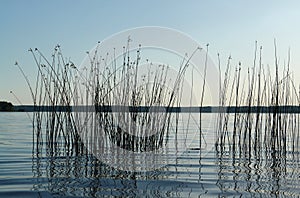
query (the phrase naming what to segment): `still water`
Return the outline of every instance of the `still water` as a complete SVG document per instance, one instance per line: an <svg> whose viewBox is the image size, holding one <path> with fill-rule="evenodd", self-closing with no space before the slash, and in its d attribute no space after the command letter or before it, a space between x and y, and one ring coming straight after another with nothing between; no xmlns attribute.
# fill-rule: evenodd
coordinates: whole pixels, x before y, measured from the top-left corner
<svg viewBox="0 0 300 198"><path fill-rule="evenodd" d="M300 196L300 185L299 160L292 154L287 154L284 160L277 160L281 163L274 163L274 158L270 159L262 154L261 157L242 155L234 157L228 152L217 152L214 146L200 157L197 147L197 136L194 143L176 159L160 169L147 172L141 172L137 173L118 170L104 164L91 155L87 154L76 156L54 156L35 152L33 145L33 132L32 124L25 113L0 113L0 197L103 197L107 196L128 197L216 197L220 196L231 197L249 196L262 197ZM214 133L214 125L204 125L203 131Z"/></svg>

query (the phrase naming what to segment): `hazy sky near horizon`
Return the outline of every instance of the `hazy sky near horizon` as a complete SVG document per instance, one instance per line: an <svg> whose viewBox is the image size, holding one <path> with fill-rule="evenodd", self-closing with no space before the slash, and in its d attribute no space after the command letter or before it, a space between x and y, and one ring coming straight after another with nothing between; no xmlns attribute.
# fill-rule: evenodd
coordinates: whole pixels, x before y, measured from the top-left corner
<svg viewBox="0 0 300 198"><path fill-rule="evenodd" d="M128 1L89 1L57 0L46 1L30 0L22 1L18 0L0 1L0 22L1 26L0 37L1 44L0 49L0 100L12 101L15 105L20 103L8 92L12 90L24 104L31 104L30 94L23 77L14 64L17 60L26 73L29 79L33 80L36 74L36 68L32 57L27 49L37 47L49 58L56 44L61 44L64 56L69 57L79 65L84 58L86 51L94 47L96 43L122 30L143 26L161 26L175 29L187 34L197 41L201 46L210 43L209 54L213 61L217 62L217 52L221 54L221 59L225 62L228 56L232 56L232 65L236 65L240 60L245 67L253 63L254 45L256 39L263 48L263 64L270 64L271 68L274 63L274 52L273 39L277 39L278 55L282 64L286 60L289 47L291 48L291 68L294 72L294 77L300 79L300 28L299 24L300 18L300 1L242 1L238 0L222 1L176 1L172 0L160 1L156 0L148 1L138 1L134 0Z"/></svg>

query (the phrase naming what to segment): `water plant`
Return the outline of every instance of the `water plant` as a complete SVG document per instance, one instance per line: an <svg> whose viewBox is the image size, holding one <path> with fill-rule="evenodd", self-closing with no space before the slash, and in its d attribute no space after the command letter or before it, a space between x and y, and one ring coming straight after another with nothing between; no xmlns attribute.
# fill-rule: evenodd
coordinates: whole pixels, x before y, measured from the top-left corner
<svg viewBox="0 0 300 198"><path fill-rule="evenodd" d="M90 151L105 149L115 146L124 150L139 153L155 152L160 149L166 148L171 134L174 140L186 141L181 134L189 133L191 127L190 123L197 122L190 112L180 113L183 92L193 95L194 87L193 82L188 91L184 86L186 73L190 66L190 59L202 49L197 47L190 56L186 54L174 76L174 69L170 73L170 66L163 64L152 63L149 59L141 59L141 44L134 50L130 50L130 37L123 49L122 55L116 53L116 48L113 54L107 53L104 57L98 50L100 42L91 52L87 52L88 65L79 67L70 60L64 57L60 45L55 46L50 60L38 49L29 49L37 68L36 84L32 86L21 67L17 65L24 77L30 90L34 107L32 120L33 124L33 137L35 154L41 155L45 152L49 157L86 155ZM206 66L205 66L201 100L201 107L204 99ZM188 118L188 124L183 123L184 117ZM202 136L200 123L198 135ZM205 65L207 61L208 52L206 52ZM200 107L200 122L202 113ZM179 133L178 127L182 128ZM192 96L189 102L192 103ZM201 138L199 148L201 148Z"/></svg>
<svg viewBox="0 0 300 198"><path fill-rule="evenodd" d="M244 68L240 62L236 67L232 81L229 73L231 66L228 62L220 92L220 106L225 110L219 113L218 120L218 138L216 144L216 148L219 153L223 153L230 152L234 159L244 156L249 159L256 158L262 159L262 153L277 165L279 160L283 162L288 158L297 153L299 136L298 124L299 114L299 98L290 69L290 51L288 54L288 60L283 67L282 76L280 76L279 65L277 54L276 42L274 40L275 74L271 74L269 66L265 67L262 62L262 46L258 51L257 43L255 43L254 62L252 68ZM247 73L245 80L241 83L241 70L246 69ZM230 125L228 123L234 123Z"/></svg>

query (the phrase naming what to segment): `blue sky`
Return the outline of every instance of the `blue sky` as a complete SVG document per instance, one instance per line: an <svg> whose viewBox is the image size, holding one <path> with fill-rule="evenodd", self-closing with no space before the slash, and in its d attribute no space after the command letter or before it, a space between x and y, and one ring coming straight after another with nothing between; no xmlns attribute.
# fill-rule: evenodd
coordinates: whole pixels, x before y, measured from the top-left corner
<svg viewBox="0 0 300 198"><path fill-rule="evenodd" d="M225 62L228 55L232 55L234 65L240 61L245 65L251 64L253 59L254 44L256 39L263 47L264 63L272 65L274 61L273 39L276 38L278 45L280 61L287 59L287 51L291 46L292 64L295 78L299 78L300 48L300 28L298 24L300 20L300 1L240 1L236 0L226 1L176 1L172 0L160 1L93 1L77 1L69 0L35 1L8 0L0 2L0 22L1 26L0 33L0 65L1 69L0 76L0 100L7 100L19 104L9 92L13 90L24 104L31 104L30 94L20 73L14 66L14 62L18 61L31 80L35 75L35 67L32 57L26 50L37 47L49 57L55 45L60 44L66 57L70 57L75 63L80 64L85 56L85 51L94 47L96 43L115 33L127 29L142 26L162 26L176 29L187 34L204 46L206 43L210 43L210 56L215 62L218 51Z"/></svg>

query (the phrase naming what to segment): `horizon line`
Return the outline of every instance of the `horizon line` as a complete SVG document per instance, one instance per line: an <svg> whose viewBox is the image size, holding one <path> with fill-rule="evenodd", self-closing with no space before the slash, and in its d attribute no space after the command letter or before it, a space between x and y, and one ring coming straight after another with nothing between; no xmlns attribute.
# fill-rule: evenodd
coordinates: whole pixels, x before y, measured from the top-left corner
<svg viewBox="0 0 300 198"><path fill-rule="evenodd" d="M76 112L135 112L139 113L152 112L182 113L276 113L300 113L300 105L294 105L272 106L201 106L186 106L178 107L156 106L134 106L112 105L106 105L100 106L88 105L68 106L60 105L56 106L38 105L17 105L13 107L14 112Z"/></svg>

